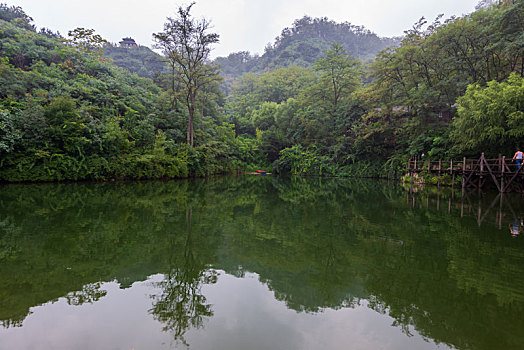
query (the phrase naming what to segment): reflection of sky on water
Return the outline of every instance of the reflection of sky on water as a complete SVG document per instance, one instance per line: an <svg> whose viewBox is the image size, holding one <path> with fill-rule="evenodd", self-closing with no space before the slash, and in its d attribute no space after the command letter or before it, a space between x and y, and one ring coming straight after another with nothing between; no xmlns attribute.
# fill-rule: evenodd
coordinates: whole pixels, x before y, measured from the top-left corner
<svg viewBox="0 0 524 350"><path fill-rule="evenodd" d="M134 283L132 287L124 290L120 289L117 283L102 283L101 289L107 290L107 295L93 304L83 304L79 306L69 306L64 298L60 298L58 302L46 304L32 309L32 314L25 319L21 328L10 328L2 332L2 342L6 349L51 349L55 350L68 349L151 349L152 343L155 348L169 348L169 335L161 333L161 325L146 314L151 305L148 295L153 292L149 282ZM161 276L153 276L151 280L159 280ZM168 344L162 347L162 343Z"/></svg>
<svg viewBox="0 0 524 350"><path fill-rule="evenodd" d="M366 307L365 301L354 309L326 310L320 313L298 313L287 308L283 302L275 300L273 292L259 282L256 274L246 274L244 278L238 278L221 272L216 284L202 286L202 290L215 315L204 322L204 329L189 329L184 337L192 349L410 349L448 348L427 342L411 328L412 337L402 333L400 328L392 326L393 318L378 313ZM154 284L162 280L162 275L154 275L148 281L134 283L131 288L121 290L116 283L105 283L101 286L108 294L95 303L71 307L63 297L56 302L33 308L32 313L23 321L23 327L3 329L0 334L0 349L112 349L153 349L186 348L183 344L174 342L172 335L162 331L162 324L154 320L148 311L151 307L151 295L161 292Z"/></svg>

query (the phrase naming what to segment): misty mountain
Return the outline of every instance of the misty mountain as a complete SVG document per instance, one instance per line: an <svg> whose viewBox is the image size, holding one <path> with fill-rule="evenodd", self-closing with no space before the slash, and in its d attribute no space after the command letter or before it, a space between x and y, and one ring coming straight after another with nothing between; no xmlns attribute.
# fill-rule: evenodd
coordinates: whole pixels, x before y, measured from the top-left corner
<svg viewBox="0 0 524 350"><path fill-rule="evenodd" d="M377 53L390 46L398 46L401 38L382 38L362 26L355 26L348 22L340 23L325 18L313 18L306 16L295 21L291 27L283 29L281 33L272 44L267 45L262 56L254 55L247 51L234 52L225 57L217 57L214 62L220 65L222 74L225 80L224 86L228 86L238 77L247 72L266 72L292 65L307 67L313 65L315 61L322 57L334 42L341 44L352 56L363 61L373 60ZM152 78L159 73L165 73L168 68L161 55L146 47L142 46L127 47L108 45L103 52L106 57L112 59L114 64L137 74L142 77Z"/></svg>
<svg viewBox="0 0 524 350"><path fill-rule="evenodd" d="M361 26L355 26L348 22L340 23L325 18L313 18L305 16L294 22L292 27L283 29L280 35L276 38L274 43L267 46L262 56L252 55L246 51L233 53L225 57L219 57L214 61L221 65L222 72L226 78L233 79L247 72L266 72L282 67L293 65L307 67L323 56L326 50L330 48L332 43L336 42L340 44L354 57L363 61L372 60L379 51L391 46L398 46L401 38L382 38Z"/></svg>

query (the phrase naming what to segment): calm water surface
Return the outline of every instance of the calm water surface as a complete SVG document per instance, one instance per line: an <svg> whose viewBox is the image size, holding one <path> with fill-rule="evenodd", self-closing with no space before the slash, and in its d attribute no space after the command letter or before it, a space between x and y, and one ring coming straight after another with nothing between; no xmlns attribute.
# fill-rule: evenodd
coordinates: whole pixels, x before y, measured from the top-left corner
<svg viewBox="0 0 524 350"><path fill-rule="evenodd" d="M522 229L523 199L521 195L467 194L432 188L408 190L393 182L259 177L222 178L204 180L113 184L0 185L0 349L313 349L520 349L524 348L524 240L517 232Z"/></svg>

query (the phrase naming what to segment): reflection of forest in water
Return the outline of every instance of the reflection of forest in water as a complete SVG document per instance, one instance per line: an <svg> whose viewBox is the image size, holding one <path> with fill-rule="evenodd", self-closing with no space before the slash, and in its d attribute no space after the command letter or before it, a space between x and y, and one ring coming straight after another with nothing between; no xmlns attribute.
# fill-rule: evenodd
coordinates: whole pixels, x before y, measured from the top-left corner
<svg viewBox="0 0 524 350"><path fill-rule="evenodd" d="M350 307L365 298L376 312L389 314L406 333L411 325L425 337L464 349L518 349L524 341L522 313L524 302L524 254L522 239L510 237L508 226L519 213L521 197L504 195L502 202L488 194L463 198L455 193L427 188L420 192L406 191L395 183L333 179L283 179L267 177L224 177L205 180L115 184L13 185L0 187L0 319L5 327L21 326L31 307L64 297L73 305L95 302L105 296L99 282L117 280L124 289L154 273L164 273L165 279L159 283L162 293L152 296L151 314L180 341L188 329L202 327L205 319L214 316L201 287L216 282L215 268L240 277L247 271L256 273L288 308L299 311L316 312L325 308Z"/></svg>

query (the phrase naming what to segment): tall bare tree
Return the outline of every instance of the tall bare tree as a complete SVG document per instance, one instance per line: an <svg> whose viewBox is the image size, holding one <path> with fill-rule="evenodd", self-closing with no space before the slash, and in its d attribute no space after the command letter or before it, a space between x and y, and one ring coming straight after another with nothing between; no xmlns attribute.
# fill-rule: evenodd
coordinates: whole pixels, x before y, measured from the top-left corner
<svg viewBox="0 0 524 350"><path fill-rule="evenodd" d="M208 33L210 22L204 18L199 20L193 18L190 13L193 3L185 7L179 5L176 18L167 17L163 32L153 34L157 47L162 49L166 57L171 63L173 79L179 81L184 88L185 105L188 111L187 143L193 146L194 140L193 122L196 109L197 97L205 86L216 80L219 80L218 69L208 62L211 45L219 42L219 35L215 33Z"/></svg>

